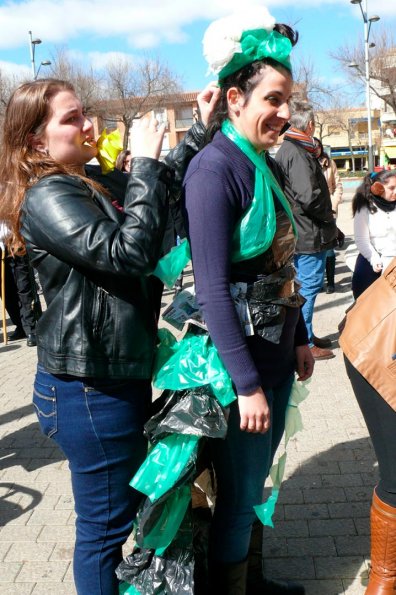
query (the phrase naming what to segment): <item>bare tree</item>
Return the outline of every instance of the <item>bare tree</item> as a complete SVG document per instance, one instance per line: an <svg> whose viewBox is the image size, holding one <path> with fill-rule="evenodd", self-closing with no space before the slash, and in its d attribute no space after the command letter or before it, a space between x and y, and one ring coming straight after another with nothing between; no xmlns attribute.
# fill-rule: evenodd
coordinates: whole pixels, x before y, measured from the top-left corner
<svg viewBox="0 0 396 595"><path fill-rule="evenodd" d="M376 46L370 49L369 61L370 87L372 92L385 102L396 114L396 42L394 33L391 29L382 28L372 37ZM365 81L365 60L364 45L360 43L354 46L350 45L343 46L331 53L331 57L338 62L353 83ZM349 64L356 64L356 68L350 68Z"/></svg>
<svg viewBox="0 0 396 595"><path fill-rule="evenodd" d="M351 108L346 104L342 104L339 100L335 99L331 107L323 112L317 112L315 115L316 130L318 130L317 136L319 136L321 141L322 141L336 133L344 132L347 136L348 142L348 146L350 151L352 162L352 169L355 170L355 159L352 140L355 135L355 126L354 119L350 117L351 113Z"/></svg>
<svg viewBox="0 0 396 595"><path fill-rule="evenodd" d="M311 104L315 111L325 109L326 106L333 101L334 95L337 89L330 87L317 73L314 65L311 59L301 58L294 68L294 78L297 88L303 89L306 97Z"/></svg>
<svg viewBox="0 0 396 595"><path fill-rule="evenodd" d="M5 73L5 72L0 69L0 143L2 134L3 122L4 117L6 108L11 95L18 85L22 82L22 78L15 75Z"/></svg>
<svg viewBox="0 0 396 595"><path fill-rule="evenodd" d="M108 63L105 69L107 84L107 95L114 101L107 101L102 107L103 114L123 123L125 129L124 140L124 146L127 147L130 130L135 118L139 118L149 111L161 107L168 95L180 91L180 83L178 77L170 71L166 64L162 63L159 58L147 55L138 61L126 58L119 58Z"/></svg>
<svg viewBox="0 0 396 595"><path fill-rule="evenodd" d="M79 97L87 113L91 114L96 112L98 103L103 99L104 95L102 78L98 72L93 69L92 65L89 64L84 67L74 60L70 58L67 48L63 47L57 47L55 55L51 56L51 76L64 80L70 81L75 88L77 96Z"/></svg>

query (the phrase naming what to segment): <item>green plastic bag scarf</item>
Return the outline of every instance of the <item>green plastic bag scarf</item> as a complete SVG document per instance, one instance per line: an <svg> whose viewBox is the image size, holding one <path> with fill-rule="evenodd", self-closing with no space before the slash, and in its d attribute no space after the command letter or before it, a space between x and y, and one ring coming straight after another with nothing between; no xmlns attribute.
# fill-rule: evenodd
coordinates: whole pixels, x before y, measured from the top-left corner
<svg viewBox="0 0 396 595"><path fill-rule="evenodd" d="M226 120L222 125L221 129L224 135L234 142L238 147L252 162L256 166L254 194L252 202L241 218L236 227L233 236L232 261L237 262L255 257L263 253L271 246L276 230L276 214L273 196L274 192L290 220L293 228L294 235L297 236L297 230L289 203L266 161L265 153L258 154L251 143L246 139L242 137L230 121Z"/></svg>
<svg viewBox="0 0 396 595"><path fill-rule="evenodd" d="M238 262L256 257L266 251L272 243L276 229L276 214L273 196L275 194L283 207L291 222L294 234L297 238L297 230L289 203L266 161L264 153L258 154L251 143L246 139L242 137L230 121L226 120L222 125L221 129L224 135L234 142L240 149L256 166L254 195L252 202L237 224L233 235L232 246L232 262ZM153 274L159 278L168 288L172 288L178 276L191 258L190 248L186 239L179 246L175 247L159 261Z"/></svg>

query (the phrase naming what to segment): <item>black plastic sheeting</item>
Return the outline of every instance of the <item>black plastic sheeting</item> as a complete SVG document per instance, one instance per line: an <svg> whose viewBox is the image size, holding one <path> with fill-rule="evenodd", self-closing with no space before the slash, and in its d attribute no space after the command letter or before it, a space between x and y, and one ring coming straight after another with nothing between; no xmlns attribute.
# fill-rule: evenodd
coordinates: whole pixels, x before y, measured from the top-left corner
<svg viewBox="0 0 396 595"><path fill-rule="evenodd" d="M166 435L175 433L214 438L224 438L227 430L227 424L222 407L214 396L208 384L204 386L182 391L165 390L154 404L158 411L148 421L145 426L145 434L149 441L154 444Z"/></svg>
<svg viewBox="0 0 396 595"><path fill-rule="evenodd" d="M193 595L198 587L196 578L201 581L206 572L206 560L208 536L211 515L209 509L188 509L172 543L158 556L156 550L142 547L144 539L158 522L167 500L172 493L183 485L191 485L202 470L206 439L199 443L197 460L185 470L177 484L160 498L152 503L147 497L142 503L137 515L135 531L135 538L137 545L132 553L124 559L118 567L116 572L118 579L132 586L142 595ZM195 435L204 438L224 438L227 430L227 423L224 410L214 396L210 386L206 386L180 391L165 391L153 404L154 414L145 425L145 435L152 444L170 434L174 433Z"/></svg>

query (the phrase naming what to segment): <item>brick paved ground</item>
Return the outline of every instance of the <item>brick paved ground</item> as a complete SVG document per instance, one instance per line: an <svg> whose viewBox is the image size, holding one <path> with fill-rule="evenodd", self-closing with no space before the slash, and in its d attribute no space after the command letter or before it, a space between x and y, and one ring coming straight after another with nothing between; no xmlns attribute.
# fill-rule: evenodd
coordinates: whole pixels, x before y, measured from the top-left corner
<svg viewBox="0 0 396 595"><path fill-rule="evenodd" d="M314 321L317 336L329 335L334 341L336 359L317 363L310 396L302 405L305 431L293 439L289 452L286 477L281 493L274 530L265 530L266 569L270 575L298 579L306 585L308 593L314 595L363 594L367 575L369 552L369 502L376 475L376 465L369 437L346 377L341 354L337 344L337 326L347 306L351 303L350 276L341 250L337 258L337 292L332 295L321 294L318 299ZM40 433L31 404L31 389L36 361L36 349L25 346L25 340L6 345L0 342L0 594L74 595L71 564L74 533L74 515L68 466L54 444ZM341 207L339 225L350 237L351 231L349 193Z"/></svg>

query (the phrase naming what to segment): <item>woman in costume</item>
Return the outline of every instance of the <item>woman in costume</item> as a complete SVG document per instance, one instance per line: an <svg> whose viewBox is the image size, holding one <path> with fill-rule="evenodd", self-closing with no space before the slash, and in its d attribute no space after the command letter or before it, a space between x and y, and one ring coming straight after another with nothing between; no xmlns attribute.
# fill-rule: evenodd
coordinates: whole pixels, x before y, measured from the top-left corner
<svg viewBox="0 0 396 595"><path fill-rule="evenodd" d="M290 116L288 104L292 91L291 65L289 55L298 35L286 25L278 25L264 7L212 22L204 37L204 52L212 71L218 75L222 95L209 124L210 142L191 162L184 181L186 215L197 295L210 335L234 384L238 399L231 405L226 440L211 440L211 450L217 481L217 499L211 530L209 549L210 590L214 593L237 594L266 592L303 593L301 586L291 590L272 591L261 576L247 579L247 558L254 515L253 506L261 503L264 484L272 460L284 429L285 412L296 370L300 381L309 378L313 370L313 360L300 307L303 301L296 285L293 258L295 241L293 216L281 187L282 181L277 167L266 151L276 143L280 133ZM231 294L236 288L243 293L244 311L239 317ZM254 239L248 218L256 221Z"/></svg>
<svg viewBox="0 0 396 595"><path fill-rule="evenodd" d="M352 280L352 290L355 299L360 295L378 278L396 254L396 173L391 170L385 170L378 173L366 175L363 182L358 188L352 202L352 209L354 220L354 232L355 242L359 252L356 262Z"/></svg>
<svg viewBox="0 0 396 595"><path fill-rule="evenodd" d="M115 570L122 558L121 547L129 535L140 497L128 484L132 472L138 469L146 454L146 442L142 432L151 400L151 376L156 334L155 304L150 276L158 260L167 218L169 189L176 190L188 162L203 137L204 127L199 122L169 158L168 164L177 165L176 182L169 166L158 161L165 129L152 122L143 124L134 140L132 164L122 210L113 207L111 194L102 186L86 176L84 165L98 153L91 122L86 116L71 83L53 79L42 79L21 85L12 95L5 114L0 179L3 190L0 218L6 221L11 231L10 248L14 253L28 252L32 265L37 269L47 307L37 326L38 366L34 386L33 401L42 431L59 445L69 462L77 516L74 561L74 578L79 595L117 595L119 590ZM209 86L199 97L201 112L207 119L216 95Z"/></svg>

